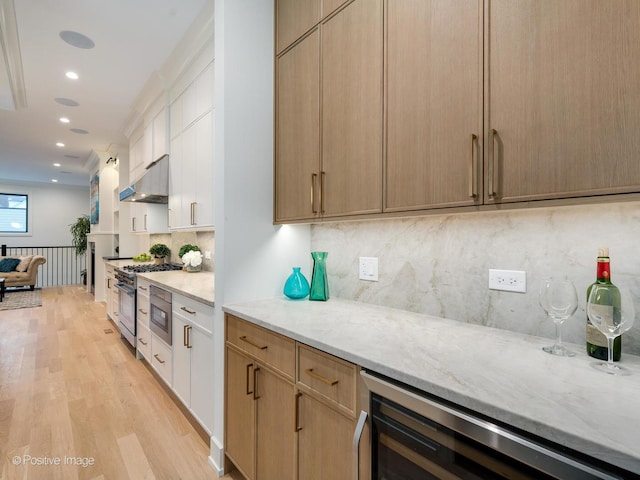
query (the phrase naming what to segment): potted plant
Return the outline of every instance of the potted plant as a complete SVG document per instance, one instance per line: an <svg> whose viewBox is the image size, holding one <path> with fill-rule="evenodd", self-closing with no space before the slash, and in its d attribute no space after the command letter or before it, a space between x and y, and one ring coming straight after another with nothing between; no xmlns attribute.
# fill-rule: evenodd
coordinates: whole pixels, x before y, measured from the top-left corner
<svg viewBox="0 0 640 480"><path fill-rule="evenodd" d="M86 253L87 247L87 236L90 232L90 223L89 216L85 215L81 215L74 223L70 225L70 230L72 237L72 244L75 248L77 257Z"/></svg>
<svg viewBox="0 0 640 480"><path fill-rule="evenodd" d="M155 263L160 264L165 262L165 257L169 256L170 250L167 245L158 243L160 244L155 244L150 247L149 252L156 258Z"/></svg>
<svg viewBox="0 0 640 480"><path fill-rule="evenodd" d="M190 251L200 251L200 248L196 245L189 244L185 244L180 247L178 255L181 259L182 258L184 254Z"/></svg>

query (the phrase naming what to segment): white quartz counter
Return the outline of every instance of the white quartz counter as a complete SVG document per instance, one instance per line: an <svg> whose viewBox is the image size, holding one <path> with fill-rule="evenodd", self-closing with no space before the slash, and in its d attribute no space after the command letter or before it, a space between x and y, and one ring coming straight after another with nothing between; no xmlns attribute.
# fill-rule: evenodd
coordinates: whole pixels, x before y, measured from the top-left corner
<svg viewBox="0 0 640 480"><path fill-rule="evenodd" d="M167 271L140 273L135 274L140 278L144 278L175 293L180 294L210 306L214 306L215 281L215 276L213 272L188 272L178 270L174 271ZM135 262L131 259L118 259L114 260L105 260L105 262L117 268L121 268L128 265L140 265L153 264L153 261L147 262Z"/></svg>
<svg viewBox="0 0 640 480"><path fill-rule="evenodd" d="M553 344L552 340L361 303L334 299L327 302L293 301L281 298L223 306L225 311L364 367L531 433L634 472L640 472L640 357L623 354L621 364L630 369L632 375L624 377L607 375L592 368L589 363L596 361L584 353L584 346L569 345L577 355L570 358L552 356L542 351L542 346Z"/></svg>

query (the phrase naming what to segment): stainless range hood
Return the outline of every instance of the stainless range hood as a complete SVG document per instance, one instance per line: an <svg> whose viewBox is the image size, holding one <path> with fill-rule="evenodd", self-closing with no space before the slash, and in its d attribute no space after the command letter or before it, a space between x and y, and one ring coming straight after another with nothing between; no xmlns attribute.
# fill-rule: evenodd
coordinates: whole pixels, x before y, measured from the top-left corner
<svg viewBox="0 0 640 480"><path fill-rule="evenodd" d="M135 183L120 192L119 197L120 201L164 204L168 203L169 183L169 155L165 154L157 160L148 166L142 177Z"/></svg>

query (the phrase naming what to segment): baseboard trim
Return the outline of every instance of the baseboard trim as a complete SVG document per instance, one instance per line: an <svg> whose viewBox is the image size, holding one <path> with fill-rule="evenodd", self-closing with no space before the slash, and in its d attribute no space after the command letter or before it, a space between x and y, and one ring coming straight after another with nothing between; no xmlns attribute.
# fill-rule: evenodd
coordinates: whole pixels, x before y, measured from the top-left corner
<svg viewBox="0 0 640 480"><path fill-rule="evenodd" d="M220 442L213 436L211 436L210 441L210 451L209 462L212 467L215 470L219 477L221 477L225 474L224 461L224 450L221 442Z"/></svg>

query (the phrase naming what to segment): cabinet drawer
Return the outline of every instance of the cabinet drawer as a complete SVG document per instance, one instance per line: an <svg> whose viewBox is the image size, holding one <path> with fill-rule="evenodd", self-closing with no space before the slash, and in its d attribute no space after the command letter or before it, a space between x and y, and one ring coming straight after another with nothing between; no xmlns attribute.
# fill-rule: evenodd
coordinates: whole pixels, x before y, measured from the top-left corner
<svg viewBox="0 0 640 480"><path fill-rule="evenodd" d="M146 303L139 301L136 307L137 311L136 312L136 320L138 325L143 325L149 329L149 308L150 306L148 300Z"/></svg>
<svg viewBox="0 0 640 480"><path fill-rule="evenodd" d="M170 386L172 382L172 356L171 347L168 346L161 340L154 335L151 335L151 364L156 371L165 381Z"/></svg>
<svg viewBox="0 0 640 480"><path fill-rule="evenodd" d="M149 328L147 326L141 325L138 321L137 330L137 339L136 344L138 353L139 353L149 362L151 358L151 336Z"/></svg>
<svg viewBox="0 0 640 480"><path fill-rule="evenodd" d="M295 342L292 340L258 326L249 323L231 315L227 314L226 340L237 347L293 379L295 370Z"/></svg>
<svg viewBox="0 0 640 480"><path fill-rule="evenodd" d="M345 407L355 413L356 399L356 389L357 367L351 363L304 345L298 344L298 375L297 382L307 387L325 397Z"/></svg>
<svg viewBox="0 0 640 480"><path fill-rule="evenodd" d="M174 313L180 316L189 322L197 325L211 334L213 329L213 319L214 317L213 308L204 304L180 295L173 294L172 309Z"/></svg>

